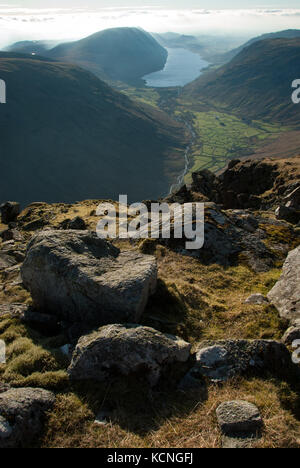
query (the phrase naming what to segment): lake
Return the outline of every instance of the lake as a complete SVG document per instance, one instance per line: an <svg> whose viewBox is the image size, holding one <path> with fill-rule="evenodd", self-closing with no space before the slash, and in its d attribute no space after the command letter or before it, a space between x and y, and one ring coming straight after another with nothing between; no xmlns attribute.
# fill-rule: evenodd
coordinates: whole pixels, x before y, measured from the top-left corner
<svg viewBox="0 0 300 468"><path fill-rule="evenodd" d="M160 71L146 75L142 78L145 80L148 87L182 87L194 80L201 75L201 70L207 67L209 63L201 58L199 55L182 48L168 48L168 58L164 69Z"/></svg>

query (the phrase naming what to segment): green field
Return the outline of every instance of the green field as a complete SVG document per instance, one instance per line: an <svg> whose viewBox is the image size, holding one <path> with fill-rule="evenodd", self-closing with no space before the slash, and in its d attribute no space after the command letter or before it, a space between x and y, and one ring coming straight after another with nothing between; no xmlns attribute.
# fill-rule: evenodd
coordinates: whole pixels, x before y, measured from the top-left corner
<svg viewBox="0 0 300 468"><path fill-rule="evenodd" d="M129 98L134 99L140 102L151 105L157 107L158 107L158 104L160 97L159 93L154 89L150 88L135 88L124 86L119 88L119 91L121 91L129 97Z"/></svg>
<svg viewBox="0 0 300 468"><path fill-rule="evenodd" d="M212 111L194 112L187 113L190 120L192 113L192 125L196 135L190 156L193 159L189 173L186 178L186 182L190 182L191 178L191 172L207 169L216 172L225 167L230 159L243 157L252 154L258 146L267 141L278 138L280 133L285 130L283 126L256 121L248 122L230 114ZM182 111L176 111L176 114L184 118Z"/></svg>
<svg viewBox="0 0 300 468"><path fill-rule="evenodd" d="M176 92L169 90L146 88L131 88L127 87L121 90L130 97L144 103L162 107L169 115L186 122L193 128L195 135L190 153L190 169L185 179L186 183L190 183L192 172L207 169L217 172L225 167L229 160L248 156L254 153L256 149L278 138L281 133L291 129L278 124L274 124L258 121L243 119L227 112L217 111L202 102L188 101L181 98Z"/></svg>

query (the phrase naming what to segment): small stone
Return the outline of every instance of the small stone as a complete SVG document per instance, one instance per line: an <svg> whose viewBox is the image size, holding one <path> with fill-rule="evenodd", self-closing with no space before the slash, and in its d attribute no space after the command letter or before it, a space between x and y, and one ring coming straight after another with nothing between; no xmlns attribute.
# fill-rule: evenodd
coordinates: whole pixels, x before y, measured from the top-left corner
<svg viewBox="0 0 300 468"><path fill-rule="evenodd" d="M111 410L107 408L104 408L98 413L94 422L95 425L100 426L104 426L108 425L111 421Z"/></svg>
<svg viewBox="0 0 300 468"><path fill-rule="evenodd" d="M246 401L237 400L235 401L230 401L222 403L217 409L216 412L219 426L223 434L227 435L250 434L255 435L259 433L262 427L263 423L259 410L255 405Z"/></svg>
<svg viewBox="0 0 300 468"><path fill-rule="evenodd" d="M266 304L269 302L267 298L261 294L253 294L247 298L245 302L245 304L257 305L261 305Z"/></svg>

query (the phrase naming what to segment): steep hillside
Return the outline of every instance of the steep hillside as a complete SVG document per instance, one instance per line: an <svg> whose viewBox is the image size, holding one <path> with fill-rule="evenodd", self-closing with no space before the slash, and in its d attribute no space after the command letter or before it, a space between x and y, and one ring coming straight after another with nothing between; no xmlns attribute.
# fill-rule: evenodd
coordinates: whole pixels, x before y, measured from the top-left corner
<svg viewBox="0 0 300 468"><path fill-rule="evenodd" d="M214 63L225 63L231 60L237 55L245 48L253 44L262 40L270 39L283 38L289 39L296 38L300 38L300 30L294 29L286 30L277 32L264 34L260 36L253 38L244 44L230 51L223 54L214 57Z"/></svg>
<svg viewBox="0 0 300 468"><path fill-rule="evenodd" d="M296 39L274 39L257 42L243 50L228 64L199 78L185 88L185 95L192 98L205 101L227 110L234 111L238 114L248 119L262 119L295 124L299 124L299 107L293 104L291 99L292 91L291 84L300 74L300 38Z"/></svg>
<svg viewBox="0 0 300 468"><path fill-rule="evenodd" d="M0 106L0 200L17 199L24 204L37 200L70 202L78 199L104 197L111 198L123 193L128 194L131 200L151 198L167 193L169 184L182 169L184 162L182 149L185 144L185 134L180 124L172 121L163 113L147 106L135 104L124 95L113 90L93 75L74 65L49 61L37 57L29 59L25 56L0 53L0 76L7 84L7 104Z"/></svg>
<svg viewBox="0 0 300 468"><path fill-rule="evenodd" d="M91 71L101 78L115 81L134 82L145 75L162 69L166 63L167 57L167 52L151 35L140 29L136 28L114 28L101 31L88 37L78 41L59 45L50 51L47 55L52 58L75 63Z"/></svg>

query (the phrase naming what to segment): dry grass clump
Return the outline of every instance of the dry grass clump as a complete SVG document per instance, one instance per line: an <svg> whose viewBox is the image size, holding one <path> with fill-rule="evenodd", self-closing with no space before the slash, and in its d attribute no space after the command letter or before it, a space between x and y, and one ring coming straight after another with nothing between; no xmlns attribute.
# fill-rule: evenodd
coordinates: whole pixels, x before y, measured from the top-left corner
<svg viewBox="0 0 300 468"><path fill-rule="evenodd" d="M287 327L286 322L279 317L277 312L272 306L253 306L244 304L246 298L253 293L267 294L279 278L281 270L275 269L265 273L257 274L247 267L243 265L225 268L216 264L204 265L195 259L169 251L160 246L156 250L159 267L159 283L157 292L150 300L143 318L143 323L157 327L164 331L181 335L188 341L195 342L204 339L254 339L259 338L280 339Z"/></svg>
<svg viewBox="0 0 300 468"><path fill-rule="evenodd" d="M79 397L73 393L58 396L55 408L50 417L43 440L43 447L73 447L92 448L96 447L119 448L141 447L152 448L221 448L221 436L217 423L215 412L218 405L225 401L236 399L242 399L252 402L258 406L263 417L265 425L261 439L253 444L257 447L280 448L300 448L300 426L294 415L282 406L280 391L280 382L258 379L246 380L240 379L220 386L210 385L207 390L207 398L199 394L190 395L177 392L171 388L166 392L147 394L138 386L133 387L122 395L109 390L102 394L103 401L98 394L98 411L108 399L113 406L111 421L105 426L97 426L93 424L97 408L86 398Z"/></svg>

